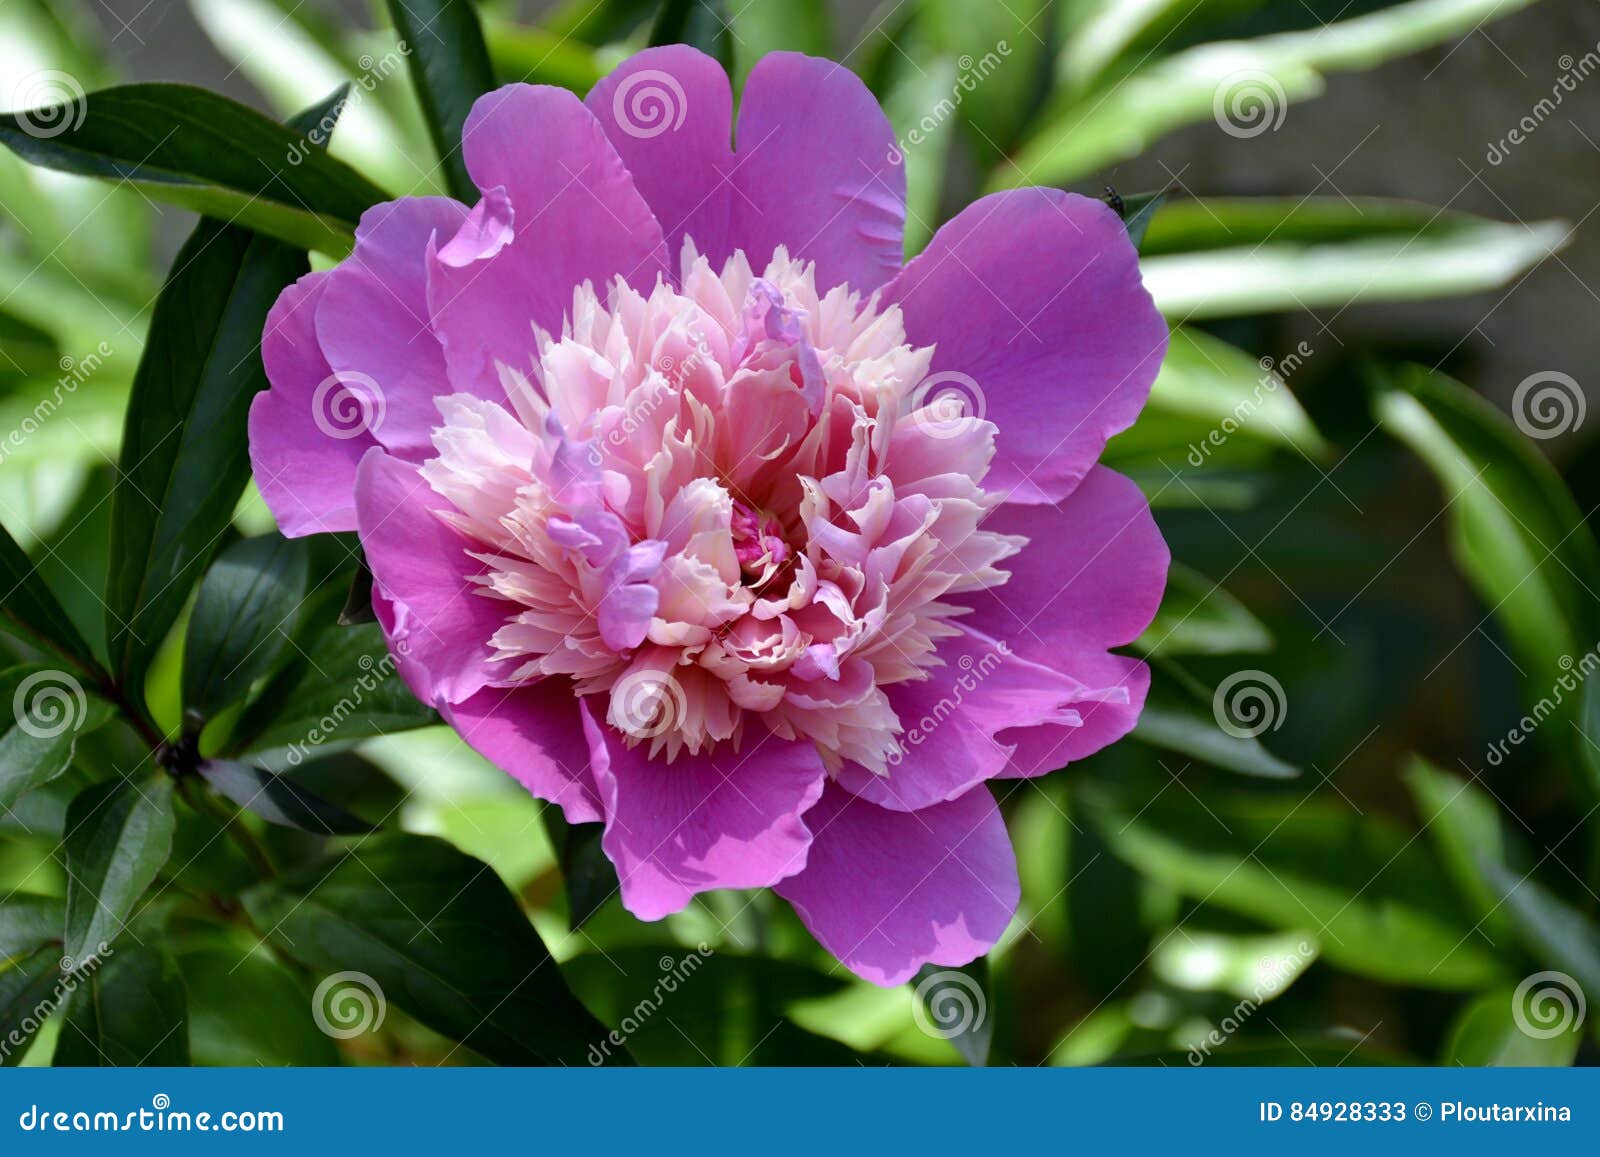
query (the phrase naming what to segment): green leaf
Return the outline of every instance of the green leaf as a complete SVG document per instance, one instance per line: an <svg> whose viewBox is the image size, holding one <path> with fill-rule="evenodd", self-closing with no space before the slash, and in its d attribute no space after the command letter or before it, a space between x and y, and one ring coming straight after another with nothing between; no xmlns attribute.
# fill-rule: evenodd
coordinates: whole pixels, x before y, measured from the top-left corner
<svg viewBox="0 0 1600 1157"><path fill-rule="evenodd" d="M1520 940L1534 958L1548 968L1559 970L1565 980L1575 982L1592 1001L1600 1001L1600 927L1527 875L1520 875L1485 859L1480 868L1494 887L1509 914L1510 921Z"/></svg>
<svg viewBox="0 0 1600 1157"><path fill-rule="evenodd" d="M265 751L286 748L294 765L318 747L437 724L437 715L415 698L398 675L377 623L349 627L329 626L311 640L304 654L273 677L241 720L229 750Z"/></svg>
<svg viewBox="0 0 1600 1157"><path fill-rule="evenodd" d="M110 954L78 984L69 1001L53 1061L57 1067L78 1066L134 1067L185 1066L190 1063L186 993L178 967L168 952L154 945L126 945Z"/></svg>
<svg viewBox="0 0 1600 1157"><path fill-rule="evenodd" d="M1140 264L1144 282L1164 314L1183 321L1276 311L1291 311L1364 302L1418 300L1477 292L1509 282L1569 241L1573 232L1563 223L1508 224L1401 202L1310 198L1297 202L1270 200L1222 200L1173 203L1151 223Z"/></svg>
<svg viewBox="0 0 1600 1157"><path fill-rule="evenodd" d="M423 111L429 133L444 170L451 195L470 204L478 200L478 189L467 172L461 150L462 134L467 115L476 99L497 86L479 20L470 0L387 0L387 10L402 45L406 46L410 71Z"/></svg>
<svg viewBox="0 0 1600 1157"><path fill-rule="evenodd" d="M292 630L306 590L309 563L307 543L274 533L233 543L218 556L203 580L186 633L183 670L183 698L185 710L206 719L243 698L254 681L274 669Z"/></svg>
<svg viewBox="0 0 1600 1157"><path fill-rule="evenodd" d="M60 776L70 766L77 739L104 724L112 714L111 706L98 698L87 695L79 682L66 672L40 666L20 666L0 672L0 704L11 708L11 726L0 735L0 809L9 809L23 794Z"/></svg>
<svg viewBox="0 0 1600 1157"><path fill-rule="evenodd" d="M929 54L915 67L897 67L883 97L882 106L896 134L896 149L904 159L907 187L904 252L910 257L923 249L933 235L940 218L940 203L956 122L952 117L936 121L929 112L947 97L956 79L956 62L946 57L935 57Z"/></svg>
<svg viewBox="0 0 1600 1157"><path fill-rule="evenodd" d="M0 1067L20 1064L41 1024L53 1013L63 997L58 986L66 979L61 972L61 937L65 908L59 899L14 892L0 904Z"/></svg>
<svg viewBox="0 0 1600 1157"><path fill-rule="evenodd" d="M326 836L367 834L374 830L372 826L333 804L324 801L286 777L247 764L224 760L205 760L199 767L199 775L219 793L239 806L274 824Z"/></svg>
<svg viewBox="0 0 1600 1157"><path fill-rule="evenodd" d="M1259 730L1247 719L1232 732L1224 731L1218 720L1216 697L1171 662L1152 667L1152 681L1146 704L1132 735L1145 743L1245 775L1279 779L1295 778L1301 770L1271 754L1256 736L1280 723L1284 710L1282 690L1270 677L1238 684L1250 696L1252 687L1260 689L1260 705L1268 714L1261 717Z"/></svg>
<svg viewBox="0 0 1600 1157"><path fill-rule="evenodd" d="M611 898L619 894L620 887L615 868L600 846L605 826L599 823L569 824L557 805L543 804L541 810L541 818L551 843L557 854L567 899L569 928L575 932Z"/></svg>
<svg viewBox="0 0 1600 1157"><path fill-rule="evenodd" d="M752 68L764 56L775 51L794 51L820 57L829 56L831 20L826 0L741 0L731 14L736 92L740 89ZM926 68L926 61L918 60Z"/></svg>
<svg viewBox="0 0 1600 1157"><path fill-rule="evenodd" d="M1242 914L1285 931L1311 931L1321 945L1323 957L1338 966L1391 983L1446 989L1477 988L1504 978L1501 962L1472 935L1474 920L1453 898L1451 887L1420 844L1374 815L1362 815L1325 799L1281 794L1208 792L1202 803L1179 786L1153 784L1154 798L1098 785L1083 792L1092 816L1115 851L1145 873L1200 901Z"/></svg>
<svg viewBox="0 0 1600 1157"><path fill-rule="evenodd" d="M1225 654L1268 651L1273 645L1272 636L1264 624L1223 587L1182 564L1174 563L1169 570L1167 588L1154 621L1134 645L1140 650L1150 655Z"/></svg>
<svg viewBox="0 0 1600 1157"><path fill-rule="evenodd" d="M375 1001L390 1000L430 1027L495 1062L513 1064L585 1063L588 1049L606 1038L606 1030L573 996L544 945L503 884L489 867L435 838L394 834L365 839L332 866L320 865L300 876L258 886L243 896L251 917L284 952L325 973L357 972Z"/></svg>
<svg viewBox="0 0 1600 1157"><path fill-rule="evenodd" d="M1582 1041L1577 1023L1563 1028L1559 1019L1545 1025L1528 1019L1528 1014L1516 991L1506 987L1483 994L1467 1005L1452 1026L1439 1063L1446 1066L1557 1067L1571 1064Z"/></svg>
<svg viewBox="0 0 1600 1157"><path fill-rule="evenodd" d="M734 53L731 21L726 0L663 0L651 30L649 42L652 46L681 43L694 47L718 60L727 72L732 70Z"/></svg>
<svg viewBox="0 0 1600 1157"><path fill-rule="evenodd" d="M1108 201L1122 220L1130 241L1136 250L1141 249L1152 219L1169 198L1169 190L1123 196L1108 187Z"/></svg>
<svg viewBox="0 0 1600 1157"><path fill-rule="evenodd" d="M1219 445L1237 437L1297 449L1309 458L1324 455L1328 447L1284 380L1299 370L1314 352L1304 344L1281 359L1256 359L1228 343L1186 326L1171 330L1168 351L1154 385L1141 425L1153 414L1174 415L1201 425L1181 455L1193 466L1205 465Z"/></svg>
<svg viewBox="0 0 1600 1157"><path fill-rule="evenodd" d="M54 379L60 372L61 351L55 337L50 333L14 315L7 308L0 308L0 382L33 378Z"/></svg>
<svg viewBox="0 0 1600 1157"><path fill-rule="evenodd" d="M1523 676L1525 698L1542 740L1561 756L1587 797L1600 800L1600 780L1593 779L1587 743L1577 727L1582 699L1579 684L1598 663L1591 650L1600 634L1600 610L1593 593L1600 571L1600 547L1557 472L1493 406L1445 376L1410 367L1377 396L1373 407L1380 424L1424 459L1440 480L1451 523L1453 552L1461 569L1503 627ZM1504 740L1489 758L1505 756ZM1527 732L1519 729L1513 737L1519 742Z"/></svg>
<svg viewBox="0 0 1600 1157"><path fill-rule="evenodd" d="M243 1067L266 1066L333 1066L339 1064L339 1053L332 1039L318 1028L312 1016L313 1005L310 987L252 943L234 938L183 953L178 958L188 995L190 1049L196 1065Z"/></svg>
<svg viewBox="0 0 1600 1157"><path fill-rule="evenodd" d="M170 855L174 824L171 781L164 776L144 781L118 779L90 786L72 800L67 813L64 861L68 875L64 956L78 964L104 956L106 947L120 936L140 899Z"/></svg>
<svg viewBox="0 0 1600 1157"><path fill-rule="evenodd" d="M985 959L980 959L957 970L930 963L920 969L911 983L921 1007L919 1020L935 1035L948 1040L969 1066L982 1067L988 1064L994 1026L989 991L989 969Z"/></svg>
<svg viewBox="0 0 1600 1157"><path fill-rule="evenodd" d="M961 120L972 126L976 154L986 162L996 159L1014 143L1046 90L1052 19L1051 0L1009 0L1005 3L973 4L965 0L922 0L917 13L937 53L957 63L958 77L940 96L955 103Z"/></svg>
<svg viewBox="0 0 1600 1157"><path fill-rule="evenodd" d="M1527 856L1519 849L1510 848L1510 837L1502 823L1498 806L1485 790L1438 769L1420 758L1413 758L1403 777L1417 807L1422 824L1438 851L1440 862L1483 925L1482 940L1499 945L1514 939L1509 917L1496 886L1483 872L1481 864L1489 862L1520 873Z"/></svg>
<svg viewBox="0 0 1600 1157"><path fill-rule="evenodd" d="M204 219L181 250L155 308L147 349L136 375L129 406L113 503L113 529L107 624L112 662L125 686L139 692L143 676L229 523L250 472L245 420L254 394L267 386L259 348L268 311L283 288L307 270L304 255L242 229Z"/></svg>
<svg viewBox="0 0 1600 1157"><path fill-rule="evenodd" d="M9 533L0 526L0 628L30 645L68 659L81 669L95 673L100 669L91 649L27 557Z"/></svg>
<svg viewBox="0 0 1600 1157"><path fill-rule="evenodd" d="M354 227L365 209L387 198L382 190L293 130L227 98L196 87L172 84L136 84L100 90L72 106L0 115L0 141L32 164L75 174L128 183L152 197L277 237L295 246L341 256L351 248ZM54 116L54 135L34 135L29 126L45 116Z"/></svg>
<svg viewBox="0 0 1600 1157"><path fill-rule="evenodd" d="M1532 0L1414 0L1349 19L1249 40L1206 43L1163 57L1128 71L1107 73L1098 85L1082 92L1064 89L1012 161L997 168L991 183L997 187L1069 183L1139 154L1161 136L1184 125L1217 118L1219 130L1245 138L1280 128L1289 115L1288 103L1322 94L1325 72L1371 68L1385 61L1472 31L1486 21L1523 7ZM1071 69L1074 63L1070 47L1063 67Z"/></svg>

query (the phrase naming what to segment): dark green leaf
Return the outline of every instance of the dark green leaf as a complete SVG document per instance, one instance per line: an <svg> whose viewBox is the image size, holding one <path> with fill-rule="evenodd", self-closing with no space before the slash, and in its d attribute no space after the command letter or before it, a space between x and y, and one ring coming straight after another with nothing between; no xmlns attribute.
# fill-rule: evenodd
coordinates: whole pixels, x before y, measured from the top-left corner
<svg viewBox="0 0 1600 1157"><path fill-rule="evenodd" d="M728 7L725 0L664 0L652 28L649 42L651 46L679 43L688 44L713 57L727 70L731 70L733 63L733 41Z"/></svg>
<svg viewBox="0 0 1600 1157"><path fill-rule="evenodd" d="M1223 730L1219 720L1216 695L1208 694L1188 675L1170 663L1152 666L1150 693L1132 736L1149 744L1245 775L1282 779L1298 776L1301 769L1276 757L1262 745L1256 735L1273 728L1275 722L1281 723L1283 713L1282 688L1269 679L1258 683L1263 696L1262 710L1272 713L1257 720L1262 726L1236 727L1232 733ZM1275 706L1267 706L1266 696L1270 696L1276 688ZM1221 689L1225 703L1230 693L1226 686Z"/></svg>
<svg viewBox="0 0 1600 1157"><path fill-rule="evenodd" d="M1442 375L1411 367L1376 398L1375 409L1381 424L1420 455L1439 477L1452 526L1454 553L1460 566L1505 630L1524 676L1525 696L1543 739L1565 762L1590 800L1600 799L1600 782L1588 775L1590 751L1578 727L1581 698L1578 685L1595 663L1590 652L1600 634L1600 607L1594 593L1600 570L1600 547L1559 475L1506 418L1484 400Z"/></svg>
<svg viewBox="0 0 1600 1157"><path fill-rule="evenodd" d="M118 779L91 786L74 798L68 809L64 853L68 878L64 956L77 963L102 956L107 945L116 940L170 853L174 824L171 781L164 776L144 781Z"/></svg>
<svg viewBox="0 0 1600 1157"><path fill-rule="evenodd" d="M1454 899L1452 887L1427 854L1426 846L1371 814L1360 815L1342 805L1293 793L1207 793L1202 803L1181 784L1150 784L1150 795L1098 785L1081 793L1110 847L1143 872L1196 899L1289 931L1313 930L1328 962L1393 983L1445 989L1475 988L1505 978L1502 961L1472 934L1476 918Z"/></svg>
<svg viewBox="0 0 1600 1157"><path fill-rule="evenodd" d="M1422 824L1438 850L1440 862L1452 878L1459 892L1482 922L1481 940L1502 945L1513 939L1509 916L1496 885L1486 877L1480 865L1487 861L1520 874L1525 856L1520 849L1511 850L1511 838L1501 821L1499 808L1483 788L1441 771L1421 759L1414 759L1403 777L1416 804Z"/></svg>
<svg viewBox="0 0 1600 1157"><path fill-rule="evenodd" d="M604 824L569 824L557 806L545 803L541 810L541 817L558 858L567 898L569 927L575 932L612 897L618 895L620 888L615 868L601 847Z"/></svg>
<svg viewBox="0 0 1600 1157"><path fill-rule="evenodd" d="M0 672L0 704L11 708L11 725L0 736L0 808L10 808L23 794L56 778L69 767L77 739L105 723L111 716L110 704L86 693L78 680L66 672L39 666L21 666Z"/></svg>
<svg viewBox="0 0 1600 1157"><path fill-rule="evenodd" d="M30 163L75 174L128 182L150 196L278 237L293 245L341 256L350 249L352 230L364 210L387 197L349 166L328 156L318 142L229 99L200 88L173 84L136 84L100 90L71 107L0 115L0 141ZM34 134L29 125L53 114L52 135Z"/></svg>
<svg viewBox="0 0 1600 1157"><path fill-rule="evenodd" d="M50 333L14 315L5 309L0 309L0 382L33 378L53 379L59 374L61 367L59 360L61 356L57 341Z"/></svg>
<svg viewBox="0 0 1600 1157"><path fill-rule="evenodd" d="M461 148L464 123L476 99L497 86L478 17L470 0L387 0L388 13L402 44L408 48L409 68L428 130L444 170L451 194L470 204L478 199L479 192L466 170Z"/></svg>
<svg viewBox="0 0 1600 1157"><path fill-rule="evenodd" d="M308 985L249 941L230 941L185 952L178 959L188 993L190 1047L194 1064L241 1067L268 1066L330 1066L339 1064L339 1053L332 1039L318 1028L312 1016L312 994Z"/></svg>
<svg viewBox="0 0 1600 1157"><path fill-rule="evenodd" d="M393 834L363 840L330 869L324 864L303 875L262 885L244 894L247 910L284 952L325 973L355 972L374 1001L390 1000L427 1025L493 1061L515 1064L586 1063L587 1050L605 1039L606 1030L572 995L546 948L501 881L489 867L435 838Z"/></svg>
<svg viewBox="0 0 1600 1157"><path fill-rule="evenodd" d="M338 625L345 627L377 622L372 600L373 576L363 557L358 563L344 606L338 617Z"/></svg>
<svg viewBox="0 0 1600 1157"><path fill-rule="evenodd" d="M1122 196L1112 193L1111 204L1122 219L1130 241L1136 250L1141 249L1152 218L1168 199L1170 190Z"/></svg>
<svg viewBox="0 0 1600 1157"><path fill-rule="evenodd" d="M377 623L353 627L329 626L306 645L307 657L297 659L272 679L240 722L233 750L263 751L287 747L292 764L300 763L318 747L435 724L438 717L414 697L397 674Z"/></svg>
<svg viewBox="0 0 1600 1157"><path fill-rule="evenodd" d="M185 710L207 720L221 709L241 700L255 680L272 670L290 634L305 593L308 569L308 546L303 539L291 540L275 533L235 542L219 555L202 582L184 642L183 697Z"/></svg>
<svg viewBox="0 0 1600 1157"><path fill-rule="evenodd" d="M1193 654L1228 654L1271 650L1273 641L1270 632L1246 607L1220 585L1187 567L1174 563L1169 570L1167 588L1155 619L1134 646L1148 654L1176 655Z"/></svg>
<svg viewBox="0 0 1600 1157"><path fill-rule="evenodd" d="M65 916L64 902L57 898L18 893L0 903L0 963L23 955L49 944L60 944Z"/></svg>
<svg viewBox="0 0 1600 1157"><path fill-rule="evenodd" d="M175 260L173 271L155 306L148 343L132 388L113 504L113 529L107 624L112 662L125 686L139 692L149 661L172 625L226 528L250 474L245 422L253 395L267 384L259 350L267 313L283 288L307 270L305 255L242 229L202 220Z"/></svg>
<svg viewBox="0 0 1600 1157"><path fill-rule="evenodd" d="M973 964L957 969L931 964L923 965L912 982L915 995L920 1004L918 1022L924 1030L949 1041L969 1066L982 1067L988 1063L993 1033L993 1020L991 1014L987 962L981 958Z"/></svg>
<svg viewBox="0 0 1600 1157"><path fill-rule="evenodd" d="M40 1026L57 1008L62 998L64 978L59 968L61 957L59 945L48 945L0 960L0 1066L14 1066L19 1063Z"/></svg>
<svg viewBox="0 0 1600 1157"><path fill-rule="evenodd" d="M98 665L89 646L59 603L36 572L33 564L7 531L0 527L0 628L33 646L72 660L76 666L89 671L97 671Z"/></svg>
<svg viewBox="0 0 1600 1157"><path fill-rule="evenodd" d="M1533 958L1548 968L1559 970L1581 987L1591 1001L1600 1001L1600 930L1593 922L1527 875L1521 876L1485 859L1480 866L1507 908L1513 928Z"/></svg>
<svg viewBox="0 0 1600 1157"><path fill-rule="evenodd" d="M221 794L239 806L274 824L322 835L351 835L370 833L374 828L340 808L317 797L287 778L248 764L224 760L206 760L200 765L199 775Z"/></svg>
<svg viewBox="0 0 1600 1157"><path fill-rule="evenodd" d="M174 960L164 949L151 945L130 944L115 950L78 982L68 1002L53 1061L57 1067L135 1067L184 1066L189 1064L187 999L181 975Z"/></svg>

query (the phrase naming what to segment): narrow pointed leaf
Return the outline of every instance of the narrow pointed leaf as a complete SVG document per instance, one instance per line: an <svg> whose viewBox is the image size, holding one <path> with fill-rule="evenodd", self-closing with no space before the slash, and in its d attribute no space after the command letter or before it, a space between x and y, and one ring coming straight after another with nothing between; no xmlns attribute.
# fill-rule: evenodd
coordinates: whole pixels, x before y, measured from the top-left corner
<svg viewBox="0 0 1600 1157"><path fill-rule="evenodd" d="M103 948L117 939L136 910L136 906L170 854L174 825L171 781L164 777L143 781L117 779L91 786L74 798L68 809L63 857L68 875L64 956L78 964L103 955Z"/></svg>
<svg viewBox="0 0 1600 1157"><path fill-rule="evenodd" d="M287 778L248 764L225 760L206 760L199 767L200 776L224 797L273 824L327 836L364 834L373 831L372 826L335 805L321 799Z"/></svg>
<svg viewBox="0 0 1600 1157"><path fill-rule="evenodd" d="M31 561L5 528L0 527L0 629L39 649L66 657L81 669L93 671L99 668L89 645L39 575Z"/></svg>
<svg viewBox="0 0 1600 1157"><path fill-rule="evenodd" d="M227 98L196 87L174 84L136 84L100 90L69 107L0 115L0 141L30 163L69 173L131 183L150 197L267 233L291 244L339 255L348 251L355 224L364 210L385 198L385 194L350 167L334 159L301 134ZM32 134L28 128L45 116L63 129L49 136Z"/></svg>
<svg viewBox="0 0 1600 1157"><path fill-rule="evenodd" d="M387 0L388 13L401 42L406 46L410 71L431 137L445 173L451 194L469 204L478 200L478 190L467 172L461 150L462 133L466 118L477 98L495 87L495 78L479 21L471 0Z"/></svg>

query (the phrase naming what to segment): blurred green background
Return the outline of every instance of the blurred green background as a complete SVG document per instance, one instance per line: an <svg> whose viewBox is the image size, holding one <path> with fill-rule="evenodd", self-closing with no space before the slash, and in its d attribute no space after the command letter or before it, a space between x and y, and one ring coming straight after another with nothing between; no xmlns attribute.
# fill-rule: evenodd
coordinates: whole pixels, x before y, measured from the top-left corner
<svg viewBox="0 0 1600 1157"><path fill-rule="evenodd" d="M1177 564L1163 615L1141 643L1158 672L1140 735L1053 777L1002 789L1023 873L1023 911L989 963L970 969L981 1012L952 1037L942 1029L939 988L874 990L829 960L771 897L714 895L661 925L640 925L610 900L575 933L560 862L533 801L441 729L402 709L347 729L297 773L335 799L446 837L491 864L522 901L584 1003L613 1026L658 982L663 952L708 943L709 962L629 1038L638 1059L655 1063L1586 1063L1598 1054L1584 998L1600 998L1599 692L1582 661L1600 642L1600 563L1591 516L1600 499L1600 441L1584 418L1600 286L1600 250L1586 221L1600 204L1600 83L1600 5L1583 1L892 0L879 6L757 0L708 3L480 4L498 77L568 85L579 91L663 28L724 54L737 80L764 51L795 48L840 59L872 85L901 135L911 181L910 251L972 197L1011 184L1056 184L1095 196L1167 193L1139 217L1146 276L1176 336L1147 415L1107 452L1150 493ZM0 514L92 641L102 645L108 494L126 396L154 293L193 216L144 196L0 158L0 428L33 428L0 467ZM380 7L281 0L5 0L0 6L0 100L21 108L51 85L163 79L209 86L281 118L357 80L331 150L395 195L439 190L416 99L403 68L365 87L395 44ZM56 836L65 798L132 750L115 729L88 737L69 776L20 800L0 823L0 886L59 894ZM268 1011L302 1023L304 994L264 979L243 1014L196 1020L198 1061L330 1059L328 1041L251 1042ZM397 1012L381 1032L340 1043L346 1060L376 1063L472 1059ZM173 938L191 994L224 988L214 936ZM173 639L148 693L159 722L175 724L180 638ZM246 498L235 521L246 534L272 528L259 500ZM295 729L280 719L251 750L278 751ZM1567 998L1565 1023L1536 1002L1552 982ZM1554 381L1553 423L1529 408ZM65 398L41 420L38 402L70 380ZM28 1059L48 1058L49 1029Z"/></svg>

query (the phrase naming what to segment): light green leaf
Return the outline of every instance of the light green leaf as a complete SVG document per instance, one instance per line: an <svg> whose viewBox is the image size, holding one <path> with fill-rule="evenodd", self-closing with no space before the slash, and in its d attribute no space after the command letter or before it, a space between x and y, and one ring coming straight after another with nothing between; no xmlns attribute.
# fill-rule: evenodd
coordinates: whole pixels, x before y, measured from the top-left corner
<svg viewBox="0 0 1600 1157"><path fill-rule="evenodd" d="M1270 650L1273 644L1271 633L1243 604L1220 585L1181 564L1174 563L1169 571L1166 591L1154 621L1134 645L1146 654L1175 655L1248 653Z"/></svg>
<svg viewBox="0 0 1600 1157"><path fill-rule="evenodd" d="M1526 996L1520 997L1514 989L1504 988L1485 993L1466 1006L1451 1028L1440 1061L1441 1066L1558 1067L1571 1064L1581 1043L1581 1033L1570 1017L1565 1028L1559 1018L1547 1025L1528 1019Z"/></svg>
<svg viewBox="0 0 1600 1157"><path fill-rule="evenodd" d="M66 672L37 665L15 667L0 672L0 713L10 709L9 724L0 735L0 808L9 809L22 795L60 776L70 766L77 739L104 724L113 714L109 703L88 694L78 680Z"/></svg>

